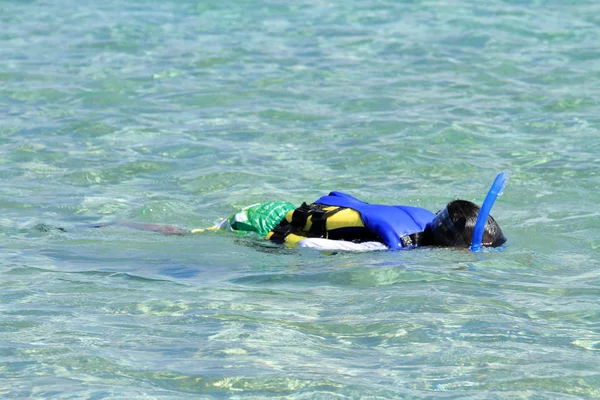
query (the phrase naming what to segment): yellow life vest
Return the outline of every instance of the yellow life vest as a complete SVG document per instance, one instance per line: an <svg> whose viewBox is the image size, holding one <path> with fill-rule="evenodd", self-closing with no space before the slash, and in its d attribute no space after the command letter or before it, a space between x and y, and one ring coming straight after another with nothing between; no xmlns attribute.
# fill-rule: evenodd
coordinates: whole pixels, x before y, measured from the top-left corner
<svg viewBox="0 0 600 400"><path fill-rule="evenodd" d="M366 227L359 212L353 209L339 206L332 206L314 203L309 205L304 203L298 208L288 212L286 216L275 229L267 234L266 238L275 242L293 246L302 240L308 237L326 238L336 240L344 240L357 242L372 241L379 241L378 236Z"/></svg>

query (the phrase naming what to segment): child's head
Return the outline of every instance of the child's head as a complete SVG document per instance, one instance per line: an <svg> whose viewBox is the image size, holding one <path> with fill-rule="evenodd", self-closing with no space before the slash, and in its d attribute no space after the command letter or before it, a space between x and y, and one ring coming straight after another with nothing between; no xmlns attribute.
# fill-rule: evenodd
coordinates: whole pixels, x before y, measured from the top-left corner
<svg viewBox="0 0 600 400"><path fill-rule="evenodd" d="M468 247L471 245L474 227L481 207L471 202L463 200L456 200L449 203L444 210L438 212L435 218L428 226L431 236L433 245ZM507 241L500 228L492 216L489 214L485 227L482 242L482 246L493 247L498 247Z"/></svg>

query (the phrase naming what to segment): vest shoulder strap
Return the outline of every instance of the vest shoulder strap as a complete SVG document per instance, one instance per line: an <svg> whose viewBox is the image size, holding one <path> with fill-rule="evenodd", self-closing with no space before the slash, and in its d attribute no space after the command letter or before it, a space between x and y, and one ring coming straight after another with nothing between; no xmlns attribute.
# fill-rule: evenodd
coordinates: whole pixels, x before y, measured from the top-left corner
<svg viewBox="0 0 600 400"><path fill-rule="evenodd" d="M309 204L304 203L299 207L287 215L273 230L267 237L268 239L278 243L283 243L288 235L293 234L298 234L304 237L326 237L327 231L326 227L327 219L343 209L345 207L329 206L321 204Z"/></svg>

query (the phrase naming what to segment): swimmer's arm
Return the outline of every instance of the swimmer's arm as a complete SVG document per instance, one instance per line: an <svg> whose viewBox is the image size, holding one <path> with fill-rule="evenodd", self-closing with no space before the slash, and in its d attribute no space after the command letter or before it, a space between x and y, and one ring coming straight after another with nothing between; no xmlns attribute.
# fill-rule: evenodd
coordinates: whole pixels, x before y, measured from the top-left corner
<svg viewBox="0 0 600 400"><path fill-rule="evenodd" d="M360 252L380 250L386 250L389 248L380 242L368 242L356 243L345 241L320 238L307 238L298 242L297 246L300 247L316 249L318 250L335 251L335 250Z"/></svg>

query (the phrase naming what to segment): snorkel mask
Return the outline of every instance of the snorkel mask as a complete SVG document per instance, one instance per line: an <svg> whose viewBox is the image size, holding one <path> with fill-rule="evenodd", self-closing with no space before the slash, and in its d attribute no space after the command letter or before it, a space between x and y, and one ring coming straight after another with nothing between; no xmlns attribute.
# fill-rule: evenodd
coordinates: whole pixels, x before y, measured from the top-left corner
<svg viewBox="0 0 600 400"><path fill-rule="evenodd" d="M429 225L436 244L446 246L468 247L468 244L464 241L462 233L456 228L449 214L447 207L438 212L433 220Z"/></svg>
<svg viewBox="0 0 600 400"><path fill-rule="evenodd" d="M506 172L500 172L496 177L477 215L477 219L473 228L473 233L470 244L466 242L462 232L465 230L466 219L461 218L457 220L455 224L449 214L448 206L436 214L435 218L429 223L430 231L436 244L444 246L467 247L473 252L478 252L481 248L486 224L492 207L499 194L502 192L508 178ZM490 244L494 247L503 243L506 240L502 234L500 243L496 244Z"/></svg>
<svg viewBox="0 0 600 400"><path fill-rule="evenodd" d="M491 210L498 196L502 191L508 179L508 175L504 172L500 172L496 177L481 207L474 229L470 249L473 252L478 252L481 248L481 244L486 223Z"/></svg>

